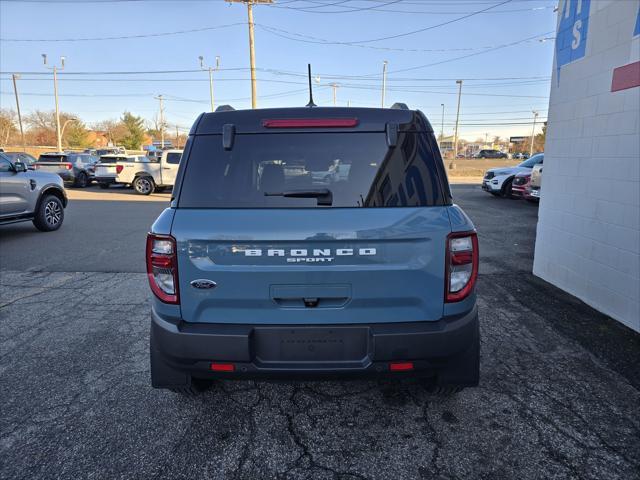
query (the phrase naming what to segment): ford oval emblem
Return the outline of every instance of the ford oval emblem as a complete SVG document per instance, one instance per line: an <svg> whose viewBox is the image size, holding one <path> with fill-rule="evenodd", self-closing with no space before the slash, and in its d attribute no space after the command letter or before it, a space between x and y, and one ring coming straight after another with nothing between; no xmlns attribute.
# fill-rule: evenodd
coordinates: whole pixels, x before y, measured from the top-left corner
<svg viewBox="0 0 640 480"><path fill-rule="evenodd" d="M217 286L216 282L206 279L197 279L190 282L190 285L195 288L202 289L211 289L216 287Z"/></svg>

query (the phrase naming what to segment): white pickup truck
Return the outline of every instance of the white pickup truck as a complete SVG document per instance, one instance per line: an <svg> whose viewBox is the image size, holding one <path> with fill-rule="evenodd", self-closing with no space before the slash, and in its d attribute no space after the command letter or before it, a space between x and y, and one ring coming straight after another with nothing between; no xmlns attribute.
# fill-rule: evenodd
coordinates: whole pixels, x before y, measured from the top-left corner
<svg viewBox="0 0 640 480"><path fill-rule="evenodd" d="M155 158L145 157L143 161L129 162L118 161L116 164L116 174L115 181L116 183L132 185L137 193L143 195L148 195L154 192L158 188L173 187L176 177L183 150L165 150L160 157Z"/></svg>
<svg viewBox="0 0 640 480"><path fill-rule="evenodd" d="M112 154L106 154L101 156L99 161L95 167L95 179L99 186L104 189L108 188L111 184L115 184L117 174L116 172L118 163L124 164L125 163L144 162L146 157L142 155Z"/></svg>

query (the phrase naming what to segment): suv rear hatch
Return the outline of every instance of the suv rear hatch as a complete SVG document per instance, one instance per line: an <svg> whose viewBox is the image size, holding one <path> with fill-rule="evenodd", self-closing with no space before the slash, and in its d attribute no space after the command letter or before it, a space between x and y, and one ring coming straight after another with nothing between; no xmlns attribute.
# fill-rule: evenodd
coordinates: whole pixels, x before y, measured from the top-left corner
<svg viewBox="0 0 640 480"><path fill-rule="evenodd" d="M68 173L73 168L73 164L69 161L69 157L65 154L42 154L39 158L35 165L35 169L58 174L63 175Z"/></svg>
<svg viewBox="0 0 640 480"><path fill-rule="evenodd" d="M333 324L422 321L437 320L443 316L446 242L451 229L448 213L449 194L441 173L441 161L431 132L411 130L401 131L391 146L383 123L381 131L270 131L235 135L230 149L228 139L219 134L193 135L186 159L171 232L177 242L179 289L182 319L187 322L253 324Z"/></svg>
<svg viewBox="0 0 640 480"><path fill-rule="evenodd" d="M107 155L100 157L100 162L96 164L95 169L95 175L96 179L104 178L115 179L117 172L116 167L116 163L120 161L127 161L128 158L124 156Z"/></svg>

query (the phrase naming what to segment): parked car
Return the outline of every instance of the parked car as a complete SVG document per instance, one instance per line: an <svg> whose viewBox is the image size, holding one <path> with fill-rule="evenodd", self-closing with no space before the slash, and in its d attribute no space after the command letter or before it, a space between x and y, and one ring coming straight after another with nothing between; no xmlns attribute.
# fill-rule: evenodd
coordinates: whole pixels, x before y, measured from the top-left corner
<svg viewBox="0 0 640 480"><path fill-rule="evenodd" d="M215 379L378 376L424 376L429 387L450 393L479 383L479 345L478 316L474 289L478 268L478 243L475 228L465 213L453 203L444 165L430 124L422 113L397 105L388 109L330 108L290 108L203 113L193 126L170 207L160 214L148 235L146 252L148 279L152 294L150 353L152 385L192 395ZM352 165L344 182L318 184L312 172L325 172L337 157ZM299 171L301 162L311 175L288 175L286 166L292 163Z"/></svg>
<svg viewBox="0 0 640 480"><path fill-rule="evenodd" d="M487 170L484 176L482 184L482 189L496 196L503 196L509 198L512 196L512 189L514 176L521 172L529 173L533 167L543 161L544 154L540 153L514 167L500 167Z"/></svg>
<svg viewBox="0 0 640 480"><path fill-rule="evenodd" d="M14 163L18 162L23 164L27 166L27 169L32 170L34 169L34 165L37 161L37 159L30 155L26 153L22 152L4 152L7 157Z"/></svg>
<svg viewBox="0 0 640 480"><path fill-rule="evenodd" d="M116 183L131 184L137 193L144 195L148 195L154 192L158 188L173 187L183 151L181 150L165 150L159 158L153 159L145 156L141 156L141 161L133 163L128 161L124 162L118 162L116 166Z"/></svg>
<svg viewBox="0 0 640 480"><path fill-rule="evenodd" d="M105 148L96 149L95 154L96 156L100 157L105 155L114 154L126 154L126 151L124 147L103 147Z"/></svg>
<svg viewBox="0 0 640 480"><path fill-rule="evenodd" d="M542 178L543 162L541 162L532 168L531 177L529 188L525 196L527 200L535 202L539 202L541 190L541 182Z"/></svg>
<svg viewBox="0 0 640 480"><path fill-rule="evenodd" d="M513 198L525 198L530 184L531 172L527 171L528 172L521 172L516 174L513 180L512 185L512 189L511 194Z"/></svg>
<svg viewBox="0 0 640 480"><path fill-rule="evenodd" d="M45 171L58 174L63 180L65 184L80 188L84 188L90 185L95 175L95 166L98 161L98 157L83 153L71 152L56 152L42 154L34 165L35 170Z"/></svg>
<svg viewBox="0 0 640 480"><path fill-rule="evenodd" d="M312 173L312 180L327 183L333 183L346 180L348 177L351 166L351 164L342 162L340 159L334 159L332 163L329 165L327 170L320 171Z"/></svg>
<svg viewBox="0 0 640 480"><path fill-rule="evenodd" d="M99 161L95 166L95 180L100 188L106 189L112 184L116 183L117 172L118 168L117 164L120 162L121 164L129 162L129 163L142 162L146 161L146 156L140 155L108 154L102 156ZM122 170L125 167L121 167Z"/></svg>
<svg viewBox="0 0 640 480"><path fill-rule="evenodd" d="M507 154L498 150L490 149L483 149L478 152L474 157L477 158L508 158Z"/></svg>
<svg viewBox="0 0 640 480"><path fill-rule="evenodd" d="M64 218L64 210L67 205L67 198L62 179L58 175L39 171L30 171L25 164L19 161L12 161L4 154L0 152L0 224L5 224L26 221L32 221L35 227L42 231L55 231L62 225Z"/></svg>

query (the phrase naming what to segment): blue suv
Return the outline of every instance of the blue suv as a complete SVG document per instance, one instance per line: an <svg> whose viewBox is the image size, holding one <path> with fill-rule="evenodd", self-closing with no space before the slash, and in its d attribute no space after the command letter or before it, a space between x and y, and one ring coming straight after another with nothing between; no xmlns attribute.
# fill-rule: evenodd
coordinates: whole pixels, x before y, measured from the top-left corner
<svg viewBox="0 0 640 480"><path fill-rule="evenodd" d="M307 378L336 378L378 376L424 376L432 389L446 393L479 384L479 334L475 287L478 269L478 241L472 221L454 203L431 124L423 114L398 103L390 109L310 107L236 111L229 107L201 115L193 125L185 148L169 208L160 214L147 238L146 257L149 284L153 293L150 350L152 385L191 395L208 387L214 379Z"/></svg>

